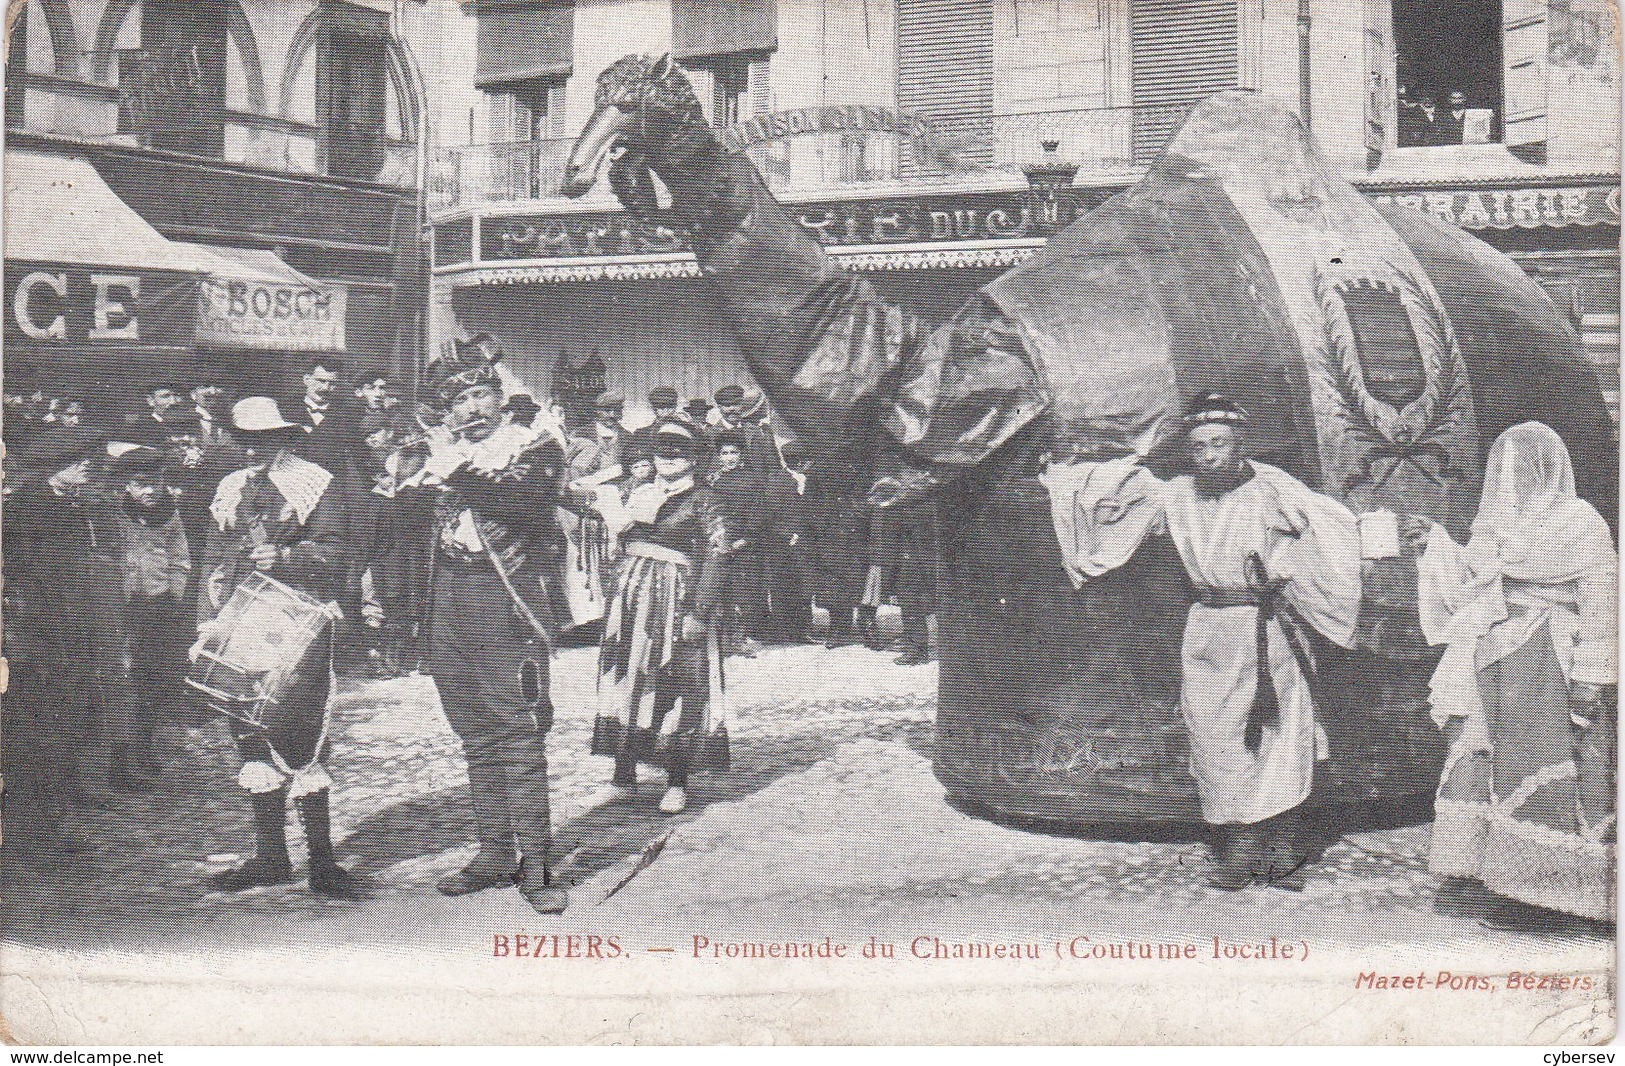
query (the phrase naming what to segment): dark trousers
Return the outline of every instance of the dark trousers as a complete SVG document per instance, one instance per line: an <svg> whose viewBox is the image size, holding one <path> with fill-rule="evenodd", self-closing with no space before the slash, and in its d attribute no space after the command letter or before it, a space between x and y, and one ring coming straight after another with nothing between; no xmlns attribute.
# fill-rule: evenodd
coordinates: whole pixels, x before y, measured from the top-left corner
<svg viewBox="0 0 1625 1066"><path fill-rule="evenodd" d="M428 644L428 667L437 684L446 718L462 743L468 766L470 793L482 850L511 854L517 837L519 851L543 868L551 842L549 787L545 737L553 718L547 649L520 630L506 587L487 560L462 563L443 558L436 561Z"/></svg>
<svg viewBox="0 0 1625 1066"><path fill-rule="evenodd" d="M788 537L773 535L763 540L761 570L768 603L766 628L773 637L786 640L800 640L811 627L811 583L806 572L806 565L799 547L791 547Z"/></svg>

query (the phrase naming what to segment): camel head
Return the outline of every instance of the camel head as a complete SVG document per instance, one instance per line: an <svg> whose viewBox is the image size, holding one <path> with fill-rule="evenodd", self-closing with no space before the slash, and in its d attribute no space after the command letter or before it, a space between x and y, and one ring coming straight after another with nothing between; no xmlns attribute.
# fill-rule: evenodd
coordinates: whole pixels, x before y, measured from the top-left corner
<svg viewBox="0 0 1625 1066"><path fill-rule="evenodd" d="M652 184L648 181L649 156L656 157L682 129L707 128L701 107L685 74L669 55L659 57L627 55L607 68L596 81L595 110L568 157L561 192L575 198L591 190L606 159L616 158L611 171L611 185L629 208L650 207L643 199L652 197Z"/></svg>

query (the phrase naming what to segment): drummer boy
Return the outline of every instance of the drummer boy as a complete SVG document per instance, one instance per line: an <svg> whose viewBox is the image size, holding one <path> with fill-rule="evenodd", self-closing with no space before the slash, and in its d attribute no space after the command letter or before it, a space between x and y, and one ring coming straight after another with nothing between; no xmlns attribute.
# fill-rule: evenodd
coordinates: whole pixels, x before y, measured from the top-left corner
<svg viewBox="0 0 1625 1066"><path fill-rule="evenodd" d="M200 595L200 639L194 653L223 636L212 622L244 580L258 572L324 604L336 603L343 594L346 574L346 510L332 472L292 452L305 431L282 415L274 399L257 395L238 402L232 412L234 435L251 454L254 463L223 478L210 508L212 520ZM363 881L336 863L331 839L329 792L332 782L325 769L331 661L330 625L302 656L287 685L268 703L258 726L231 719L243 765L236 781L250 795L257 851L250 860L213 878L216 888L232 892L294 880L285 834L286 804L291 797L302 821L309 851L308 883L314 892L340 899L361 899Z"/></svg>

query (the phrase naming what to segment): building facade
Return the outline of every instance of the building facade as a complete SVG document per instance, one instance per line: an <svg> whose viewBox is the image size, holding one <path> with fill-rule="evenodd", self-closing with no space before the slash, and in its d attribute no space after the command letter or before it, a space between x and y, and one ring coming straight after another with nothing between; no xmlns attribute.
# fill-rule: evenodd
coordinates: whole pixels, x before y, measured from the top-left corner
<svg viewBox="0 0 1625 1066"><path fill-rule="evenodd" d="M7 10L7 305L8 376L28 371L34 362L92 370L116 356L118 376L133 388L144 373L184 377L193 363L225 364L246 383L285 375L289 364L315 350L341 351L349 363L410 376L421 361L427 274L422 176L434 118L448 107L442 87L471 98L466 76L443 76L438 67L458 33L472 34L472 22L451 3L378 0L12 0ZM161 343L145 344L138 315L123 338L94 337L73 329L71 305L60 337L38 336L53 319L53 298L75 305L76 271L31 261L58 248L50 237L10 232L50 195L31 184L35 173L69 175L98 186L93 195L129 209L101 215L70 211L58 224L88 230L69 267L123 267L132 278L157 264L129 261L127 232L150 227L178 247L165 257L168 270L217 280L222 314L242 321L175 321ZM229 291L234 266L240 283L260 273L283 274L283 289ZM300 326L300 311L328 316L317 329ZM16 286L32 274L38 277L20 301Z"/></svg>
<svg viewBox="0 0 1625 1066"><path fill-rule="evenodd" d="M1281 100L1306 119L1324 155L1368 195L1414 206L1460 224L1515 257L1574 319L1617 411L1620 199L1618 23L1614 5L1602 0L732 0L475 0L474 79L483 96L469 113L470 144L444 148L430 161L429 196L435 234L431 329L438 343L475 330L494 333L524 374L541 385L596 351L609 384L637 397L657 383L698 395L747 375L677 233L629 221L602 191L578 203L555 195L570 140L591 113L596 74L625 53L671 54L688 71L711 121L750 153L775 192L838 259L911 308L936 319L1087 210L1137 181L1193 103L1223 88L1249 89Z"/></svg>

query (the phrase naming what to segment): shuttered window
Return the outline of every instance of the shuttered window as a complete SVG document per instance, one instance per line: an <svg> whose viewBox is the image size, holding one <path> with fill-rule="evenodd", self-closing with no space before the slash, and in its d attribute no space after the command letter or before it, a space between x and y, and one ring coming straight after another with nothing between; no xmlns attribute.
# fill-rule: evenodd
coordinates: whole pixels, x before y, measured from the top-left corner
<svg viewBox="0 0 1625 1066"><path fill-rule="evenodd" d="M1156 157L1191 105L1219 91L1236 88L1239 83L1238 41L1239 29L1237 0L1130 0L1132 101L1134 109L1134 161L1147 163Z"/></svg>
<svg viewBox="0 0 1625 1066"><path fill-rule="evenodd" d="M961 163L988 162L992 156L993 70L993 0L896 0L898 99L899 110L929 119Z"/></svg>

